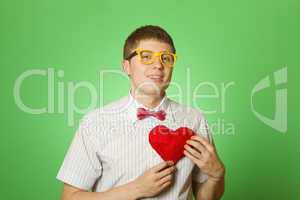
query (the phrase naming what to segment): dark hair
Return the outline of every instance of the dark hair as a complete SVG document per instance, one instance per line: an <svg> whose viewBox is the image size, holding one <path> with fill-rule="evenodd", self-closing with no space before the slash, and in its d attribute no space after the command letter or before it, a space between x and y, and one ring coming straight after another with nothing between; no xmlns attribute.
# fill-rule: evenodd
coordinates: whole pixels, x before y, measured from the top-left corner
<svg viewBox="0 0 300 200"><path fill-rule="evenodd" d="M137 47L140 41L150 39L154 39L159 41L164 42L170 45L173 52L173 53L177 53L172 39L170 35L162 28L158 26L150 25L146 25L138 28L129 35L125 42L123 49L123 59L127 59L131 53L132 53L133 49Z"/></svg>

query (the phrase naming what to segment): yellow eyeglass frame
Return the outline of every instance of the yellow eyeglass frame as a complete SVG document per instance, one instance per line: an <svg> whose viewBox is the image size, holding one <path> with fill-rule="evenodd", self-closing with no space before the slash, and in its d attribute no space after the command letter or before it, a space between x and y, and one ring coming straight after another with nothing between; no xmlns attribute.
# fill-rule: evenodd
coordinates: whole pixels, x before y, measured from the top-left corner
<svg viewBox="0 0 300 200"><path fill-rule="evenodd" d="M136 49L128 56L127 60L129 60L133 57L137 55L138 55L139 60L142 64L146 64L147 65L152 64L154 61L154 59L150 60L152 61L146 62L142 61L141 58L141 52L147 52L151 53L154 57L159 57L161 63L165 66L167 65L169 67L173 67L175 64L177 59L177 55L174 53L166 51L158 52L154 52L150 50L138 48ZM170 65L165 64L162 59L162 55L164 54L169 54L173 56L174 60L173 64L169 66Z"/></svg>

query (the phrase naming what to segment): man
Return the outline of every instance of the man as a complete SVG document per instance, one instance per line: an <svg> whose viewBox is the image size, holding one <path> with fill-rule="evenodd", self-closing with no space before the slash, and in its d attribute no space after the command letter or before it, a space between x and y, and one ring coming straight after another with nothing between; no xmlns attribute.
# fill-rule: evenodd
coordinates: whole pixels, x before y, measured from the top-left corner
<svg viewBox="0 0 300 200"><path fill-rule="evenodd" d="M176 59L176 51L172 39L168 33L159 26L144 26L135 30L127 39L124 46L123 70L129 76L131 87L128 96L89 113L82 120L57 176L64 184L62 200L84 200L155 199L159 200L192 199L192 193L197 200L215 200L220 199L224 191L224 179L225 169L216 152L211 136L208 131L206 121L201 112L197 110L180 104L168 98L165 91L170 83L173 69ZM163 125L174 130L180 127L187 127L193 130L196 134L189 139L184 146L184 155L179 161L164 161L149 143L149 133L156 125Z"/></svg>

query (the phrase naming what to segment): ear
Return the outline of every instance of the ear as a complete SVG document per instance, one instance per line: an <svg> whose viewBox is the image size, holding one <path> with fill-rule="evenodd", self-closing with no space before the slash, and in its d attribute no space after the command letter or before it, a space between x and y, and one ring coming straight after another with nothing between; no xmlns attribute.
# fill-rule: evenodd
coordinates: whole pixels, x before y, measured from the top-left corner
<svg viewBox="0 0 300 200"><path fill-rule="evenodd" d="M124 71L129 77L131 73L130 69L130 65L129 61L124 59L122 62L123 71Z"/></svg>

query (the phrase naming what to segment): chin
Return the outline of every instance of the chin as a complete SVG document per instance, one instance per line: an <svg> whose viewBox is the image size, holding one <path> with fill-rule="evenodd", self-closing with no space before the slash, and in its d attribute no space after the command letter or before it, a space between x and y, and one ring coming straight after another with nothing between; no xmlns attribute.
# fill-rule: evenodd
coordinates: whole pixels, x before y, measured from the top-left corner
<svg viewBox="0 0 300 200"><path fill-rule="evenodd" d="M137 88L136 86L136 92L140 94L151 95L160 95L165 89L162 85L155 83L151 82L147 82L147 83L140 84Z"/></svg>
<svg viewBox="0 0 300 200"><path fill-rule="evenodd" d="M166 87L162 85L164 84L159 84L152 82L149 82L141 84L135 89L139 92L138 93L149 95L158 95L162 94L165 91Z"/></svg>

